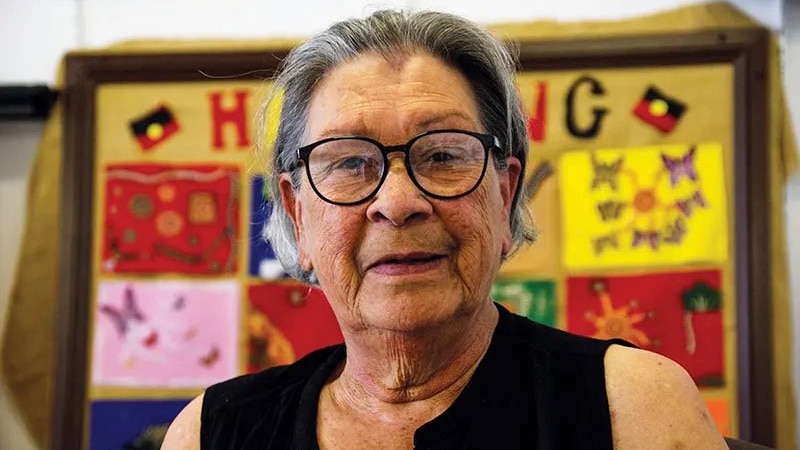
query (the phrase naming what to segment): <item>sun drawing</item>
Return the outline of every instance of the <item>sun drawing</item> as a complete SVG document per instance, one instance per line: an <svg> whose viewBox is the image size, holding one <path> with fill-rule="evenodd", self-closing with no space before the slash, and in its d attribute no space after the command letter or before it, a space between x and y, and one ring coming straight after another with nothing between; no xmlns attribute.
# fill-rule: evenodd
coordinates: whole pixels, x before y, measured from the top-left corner
<svg viewBox="0 0 800 450"><path fill-rule="evenodd" d="M610 294L604 281L597 280L592 283L592 289L597 295L600 301L602 315L598 316L592 311L587 311L585 315L586 319L593 323L596 328L593 337L603 339L620 338L644 347L652 344L651 340L646 333L636 327L636 325L654 317L654 312L630 311L638 308L638 303L634 300L625 305L618 308L614 308Z"/></svg>

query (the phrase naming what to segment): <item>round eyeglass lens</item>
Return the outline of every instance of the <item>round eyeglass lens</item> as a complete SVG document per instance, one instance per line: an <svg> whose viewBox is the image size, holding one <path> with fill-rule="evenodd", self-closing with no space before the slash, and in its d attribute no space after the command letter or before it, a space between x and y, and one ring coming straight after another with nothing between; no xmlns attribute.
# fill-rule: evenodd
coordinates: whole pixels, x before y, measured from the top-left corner
<svg viewBox="0 0 800 450"><path fill-rule="evenodd" d="M367 197L378 187L383 171L383 156L379 148L372 143L364 140L347 138L334 140L323 143L316 147L310 152L308 164L308 171L311 181L321 196L330 201L337 203L346 203L357 202Z"/></svg>
<svg viewBox="0 0 800 450"><path fill-rule="evenodd" d="M409 162L415 179L422 189L434 195L445 197L452 197L462 195L475 187L483 174L486 162L486 151L481 141L477 138L467 134L451 132L441 132L423 136L413 143L409 153Z"/></svg>

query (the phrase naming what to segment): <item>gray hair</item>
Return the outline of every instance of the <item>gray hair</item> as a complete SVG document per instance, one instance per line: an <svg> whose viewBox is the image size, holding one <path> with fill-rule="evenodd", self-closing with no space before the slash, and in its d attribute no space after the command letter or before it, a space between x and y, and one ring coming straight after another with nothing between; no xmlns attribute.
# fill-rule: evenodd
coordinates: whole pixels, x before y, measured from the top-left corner
<svg viewBox="0 0 800 450"><path fill-rule="evenodd" d="M523 181L528 153L528 140L525 113L515 85L516 61L505 45L483 28L458 16L437 12L413 12L382 10L362 19L350 19L339 22L295 47L282 62L268 98L261 106L257 124L259 150L267 146L266 126L271 104L281 98L280 117L272 149L272 161L270 174L271 192L277 194L280 174L292 171L292 183L295 189L300 187L301 174L295 149L303 145L309 102L317 85L330 70L366 52L377 52L389 58L399 51L429 53L462 73L468 80L477 100L481 122L487 132L498 137L506 150L503 155L495 154L495 166L503 170L507 155L517 156L523 166L512 204L510 223L513 243L511 254L523 244L535 241L535 232L531 225ZM269 240L276 255L288 274L305 282L316 283L316 275L300 268L293 225L280 199L275 197L271 216L264 231L264 237Z"/></svg>

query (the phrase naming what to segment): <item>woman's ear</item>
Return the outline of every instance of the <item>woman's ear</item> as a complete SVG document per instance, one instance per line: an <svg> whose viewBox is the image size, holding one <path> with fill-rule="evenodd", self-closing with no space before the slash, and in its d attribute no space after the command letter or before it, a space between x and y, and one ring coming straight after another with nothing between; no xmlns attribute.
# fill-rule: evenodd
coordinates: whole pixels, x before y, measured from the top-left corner
<svg viewBox="0 0 800 450"><path fill-rule="evenodd" d="M292 186L291 174L287 173L281 174L278 182L278 186L282 203L286 212L292 223L298 254L298 262L303 270L310 272L313 268L305 248L305 236L303 227L302 204L299 198L298 193Z"/></svg>
<svg viewBox="0 0 800 450"><path fill-rule="evenodd" d="M499 172L500 180L501 195L503 200L504 210L508 218L510 218L511 212L511 206L517 187L521 180L521 164L518 158L514 156L509 156L506 160L506 169Z"/></svg>
<svg viewBox="0 0 800 450"><path fill-rule="evenodd" d="M509 156L506 160L506 169L498 172L505 219L505 223L508 224L503 235L502 254L504 258L510 253L513 242L513 238L510 226L510 220L512 213L512 204L517 187L521 181L521 164L518 158L514 156Z"/></svg>

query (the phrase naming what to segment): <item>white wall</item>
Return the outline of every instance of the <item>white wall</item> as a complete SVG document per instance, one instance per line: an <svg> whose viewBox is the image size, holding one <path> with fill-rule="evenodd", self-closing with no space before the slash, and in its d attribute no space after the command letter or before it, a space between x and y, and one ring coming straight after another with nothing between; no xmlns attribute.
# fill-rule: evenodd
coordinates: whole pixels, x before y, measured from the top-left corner
<svg viewBox="0 0 800 450"><path fill-rule="evenodd" d="M617 19L645 14L701 1L697 0L573 0L543 1L493 0L489 2L454 0L417 0L373 2L354 0L308 0L302 1L233 0L15 0L0 0L0 85L44 83L52 84L59 60L65 51L76 48L97 47L132 38L199 38L293 36L307 35L323 28L332 21L354 15L360 16L382 6L404 6L416 9L440 9L454 12L483 23L514 20L552 19L563 21ZM5 322L9 285L21 235L26 188L30 167L42 124L30 123L0 123L0 331ZM788 80L800 80L800 0L772 0L732 0L736 5L770 27L784 32L787 90L794 116L795 129L800 132L800 86ZM0 388L0 449L32 450L33 446L11 408L5 393ZM800 237L789 231L789 241L795 325L800 323ZM795 179L787 191L788 230L800 230L800 179ZM795 358L796 386L800 386L800 358ZM800 326L795 326L796 342L800 342Z"/></svg>
<svg viewBox="0 0 800 450"><path fill-rule="evenodd" d="M60 56L67 50L82 47L96 47L131 38L256 37L306 35L322 29L333 20L363 13L384 6L405 6L417 9L441 9L461 14L480 22L535 19L576 20L596 20L625 18L694 3L701 0L576 0L542 1L499 0L487 1L437 0L391 0L385 1L335 0L273 1L263 0L95 0L0 0L0 83L21 82L52 82ZM781 28L782 0L732 0L734 4L774 29Z"/></svg>

